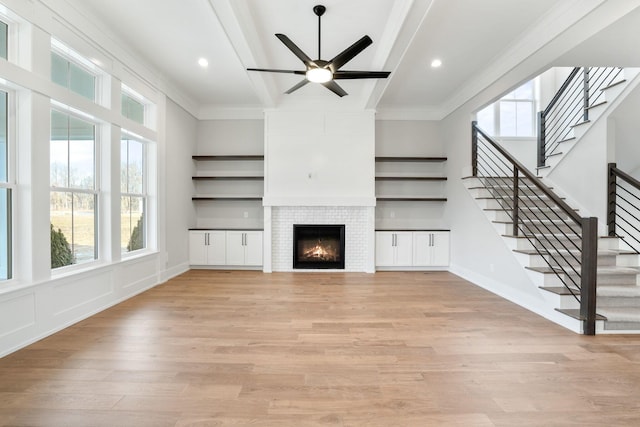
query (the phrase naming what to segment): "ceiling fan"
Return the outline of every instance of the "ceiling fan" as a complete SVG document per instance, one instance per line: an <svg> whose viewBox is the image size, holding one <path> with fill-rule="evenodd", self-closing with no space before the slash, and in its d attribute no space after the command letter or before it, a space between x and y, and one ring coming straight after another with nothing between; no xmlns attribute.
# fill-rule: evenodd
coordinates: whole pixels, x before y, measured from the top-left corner
<svg viewBox="0 0 640 427"><path fill-rule="evenodd" d="M270 72L302 75L306 77L300 82L284 93L289 94L304 86L309 82L319 83L342 98L348 93L334 81L341 79L387 78L391 72L381 71L344 71L339 69L367 47L372 44L371 38L366 35L344 50L332 59L327 61L321 59L321 18L327 9L322 5L313 6L313 11L318 17L318 59L313 60L307 55L284 34L275 34L276 37L304 63L306 70L294 70L247 68L248 71Z"/></svg>

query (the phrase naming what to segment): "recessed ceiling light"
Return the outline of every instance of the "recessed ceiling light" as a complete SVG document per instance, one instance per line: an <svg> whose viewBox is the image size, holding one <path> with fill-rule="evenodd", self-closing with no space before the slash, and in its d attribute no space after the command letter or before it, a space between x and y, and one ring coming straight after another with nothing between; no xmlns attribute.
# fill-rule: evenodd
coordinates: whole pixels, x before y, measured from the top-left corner
<svg viewBox="0 0 640 427"><path fill-rule="evenodd" d="M442 65L442 61L439 59L434 59L431 63L431 67L433 68L437 68L441 66Z"/></svg>
<svg viewBox="0 0 640 427"><path fill-rule="evenodd" d="M203 57L202 57L198 59L198 63L201 67L205 68L208 67L208 63L209 64L207 59Z"/></svg>

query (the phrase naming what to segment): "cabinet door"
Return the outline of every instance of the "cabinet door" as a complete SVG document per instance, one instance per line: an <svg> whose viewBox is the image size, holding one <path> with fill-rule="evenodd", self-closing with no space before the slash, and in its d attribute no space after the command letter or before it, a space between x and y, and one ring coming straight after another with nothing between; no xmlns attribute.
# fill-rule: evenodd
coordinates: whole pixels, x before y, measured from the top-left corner
<svg viewBox="0 0 640 427"><path fill-rule="evenodd" d="M244 265L259 266L263 264L263 233L260 231L250 231L245 233L245 252Z"/></svg>
<svg viewBox="0 0 640 427"><path fill-rule="evenodd" d="M450 239L449 232L433 232L431 266L448 266L450 259Z"/></svg>
<svg viewBox="0 0 640 427"><path fill-rule="evenodd" d="M389 232L376 232L375 235L376 239L375 246L375 250L376 266L386 267L387 266L394 266L395 259L395 236L394 238L395 233Z"/></svg>
<svg viewBox="0 0 640 427"><path fill-rule="evenodd" d="M433 233L429 232L413 232L413 266L427 266L431 265L432 251L432 237Z"/></svg>
<svg viewBox="0 0 640 427"><path fill-rule="evenodd" d="M396 238L396 243L395 266L413 266L413 233L409 232L395 232Z"/></svg>
<svg viewBox="0 0 640 427"><path fill-rule="evenodd" d="M226 265L244 265L245 261L245 249L244 245L245 233L246 232L234 230L232 231L226 231Z"/></svg>
<svg viewBox="0 0 640 427"><path fill-rule="evenodd" d="M214 230L208 232L207 247L207 265L222 265L226 264L226 232L222 230Z"/></svg>
<svg viewBox="0 0 640 427"><path fill-rule="evenodd" d="M206 247L207 239L207 233L204 231L189 231L189 263L192 265L206 265L207 261L207 245Z"/></svg>

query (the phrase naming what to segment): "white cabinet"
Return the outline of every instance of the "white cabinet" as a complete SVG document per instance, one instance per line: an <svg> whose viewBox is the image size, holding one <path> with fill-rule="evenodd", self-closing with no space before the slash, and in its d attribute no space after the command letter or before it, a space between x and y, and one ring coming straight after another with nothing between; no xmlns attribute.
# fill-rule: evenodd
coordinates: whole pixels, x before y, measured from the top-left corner
<svg viewBox="0 0 640 427"><path fill-rule="evenodd" d="M449 265L449 231L377 231L376 236L376 267L443 267Z"/></svg>
<svg viewBox="0 0 640 427"><path fill-rule="evenodd" d="M411 265L412 259L412 232L376 232L376 265L385 267L398 266L406 266Z"/></svg>
<svg viewBox="0 0 640 427"><path fill-rule="evenodd" d="M258 230L189 230L189 257L191 265L204 266L261 266L263 262L262 257L263 233Z"/></svg>
<svg viewBox="0 0 640 427"><path fill-rule="evenodd" d="M217 230L192 230L189 234L189 257L191 265L223 265L226 263L225 244L225 231Z"/></svg>
<svg viewBox="0 0 640 427"><path fill-rule="evenodd" d="M428 267L437 266L447 266L449 263L449 232L428 232L413 232L413 266L424 266Z"/></svg>
<svg viewBox="0 0 640 427"><path fill-rule="evenodd" d="M227 230L226 250L227 264L239 266L255 266L262 265L262 240L263 236L261 231L245 231Z"/></svg>

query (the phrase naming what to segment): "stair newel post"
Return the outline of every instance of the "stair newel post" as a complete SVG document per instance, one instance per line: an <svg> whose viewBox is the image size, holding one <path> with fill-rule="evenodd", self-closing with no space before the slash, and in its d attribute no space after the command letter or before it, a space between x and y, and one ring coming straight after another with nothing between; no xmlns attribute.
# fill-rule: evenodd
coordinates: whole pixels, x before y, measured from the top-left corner
<svg viewBox="0 0 640 427"><path fill-rule="evenodd" d="M545 166L546 158L546 149L545 145L546 137L546 116L544 111L540 111L538 114L538 122L537 145L537 166L541 167Z"/></svg>
<svg viewBox="0 0 640 427"><path fill-rule="evenodd" d="M607 220L608 236L616 236L616 176L614 170L616 167L616 163L608 163L608 183L607 206Z"/></svg>
<svg viewBox="0 0 640 427"><path fill-rule="evenodd" d="M586 335L595 335L596 303L597 252L597 217L582 218L582 244L581 267L580 314L583 321L583 333Z"/></svg>
<svg viewBox="0 0 640 427"><path fill-rule="evenodd" d="M472 176L477 177L477 151L478 138L477 125L477 121L472 121L472 150L471 155L472 159Z"/></svg>
<svg viewBox="0 0 640 427"><path fill-rule="evenodd" d="M588 121L589 119L589 81L589 67L584 67L583 72L583 90L584 94L583 107L583 121Z"/></svg>
<svg viewBox="0 0 640 427"><path fill-rule="evenodd" d="M513 211L512 215L513 221L513 236L518 236L519 213L519 172L516 166L514 166L513 171Z"/></svg>

